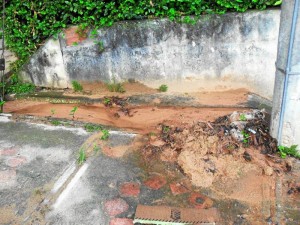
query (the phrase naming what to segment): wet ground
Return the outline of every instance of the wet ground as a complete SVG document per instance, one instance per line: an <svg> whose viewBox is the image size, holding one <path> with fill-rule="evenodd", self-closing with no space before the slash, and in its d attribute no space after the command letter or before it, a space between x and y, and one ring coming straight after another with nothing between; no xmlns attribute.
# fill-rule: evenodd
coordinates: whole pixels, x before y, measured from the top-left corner
<svg viewBox="0 0 300 225"><path fill-rule="evenodd" d="M299 224L300 207L298 191L288 194L292 182L299 182L300 161L294 160L292 172L288 173L265 175L257 164L245 162L245 170L241 168L237 179L228 179L232 168L238 165L238 158L227 161L230 165L212 186L206 187L197 186L178 164L171 160L162 160L161 156L152 158L143 151L148 144L155 140L154 136L161 132L161 124L170 123L174 128L178 126L186 126L198 121L213 121L217 118L231 113L236 110L245 110L249 107L247 94L240 91L212 94L210 100L205 96L210 94L203 93L192 96L179 96L159 94L149 90L148 96L142 95L131 96L125 109L129 109L130 113L114 103L110 108L103 104L104 96L100 97L98 103L82 101L68 103L69 98L47 97L9 102L5 106L5 111L13 113L12 117L0 116L0 173L2 173L0 180L0 224L81 224L120 225L133 224L135 210L138 204L207 209L216 208L219 216L216 220L217 224L295 224ZM103 132L88 133L83 129L85 122L109 126L110 134L108 140L101 140ZM84 149L89 158L80 166L77 161L80 149ZM74 116L69 113L76 105L78 108ZM60 124L52 122L60 120Z"/></svg>

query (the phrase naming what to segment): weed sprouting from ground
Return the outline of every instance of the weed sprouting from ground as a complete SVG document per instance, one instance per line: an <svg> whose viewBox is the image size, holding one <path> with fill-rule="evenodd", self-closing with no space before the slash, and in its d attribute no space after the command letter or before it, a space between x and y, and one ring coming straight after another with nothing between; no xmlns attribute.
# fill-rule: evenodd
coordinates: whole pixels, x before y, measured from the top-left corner
<svg viewBox="0 0 300 225"><path fill-rule="evenodd" d="M86 154L84 149L82 147L79 152L79 155L78 160L77 160L79 165L82 165L86 160Z"/></svg>
<svg viewBox="0 0 300 225"><path fill-rule="evenodd" d="M100 139L103 140L107 140L108 139L110 135L108 130L104 129L102 131L102 135Z"/></svg>
<svg viewBox="0 0 300 225"><path fill-rule="evenodd" d="M125 91L125 90L122 83L116 82L114 78L113 81L114 82L108 83L106 84L109 91L111 92L115 92L124 93Z"/></svg>
<svg viewBox="0 0 300 225"><path fill-rule="evenodd" d="M300 159L300 154L297 150L298 145L293 145L289 147L280 145L279 147L278 145L278 150L281 158L286 158L287 155L292 156L296 158Z"/></svg>
<svg viewBox="0 0 300 225"><path fill-rule="evenodd" d="M247 119L245 115L246 114L240 114L240 119L239 117L240 121L247 121Z"/></svg>
<svg viewBox="0 0 300 225"><path fill-rule="evenodd" d="M51 120L51 124L55 126L58 126L62 124L61 122L57 120L53 120L52 122Z"/></svg>
<svg viewBox="0 0 300 225"><path fill-rule="evenodd" d="M51 109L50 112L51 110L51 116L53 117L56 111L55 109Z"/></svg>
<svg viewBox="0 0 300 225"><path fill-rule="evenodd" d="M105 106L109 106L111 103L111 99L106 97L105 99L104 97L103 103Z"/></svg>
<svg viewBox="0 0 300 225"><path fill-rule="evenodd" d="M102 126L93 124L86 124L84 127L87 132L93 132L102 130Z"/></svg>
<svg viewBox="0 0 300 225"><path fill-rule="evenodd" d="M247 146L249 145L249 141L250 135L246 132L244 130L241 132L243 136L243 143L246 147Z"/></svg>
<svg viewBox="0 0 300 225"><path fill-rule="evenodd" d="M73 107L69 114L71 117L72 115L72 119L76 118L75 117L75 114L78 109L78 107L76 106L74 107Z"/></svg>
<svg viewBox="0 0 300 225"><path fill-rule="evenodd" d="M168 86L164 84L162 85L157 89L161 92L167 92L168 88Z"/></svg>
<svg viewBox="0 0 300 225"><path fill-rule="evenodd" d="M74 80L73 79L72 84L73 89L75 92L79 92L83 90L83 87L82 86L78 81Z"/></svg>

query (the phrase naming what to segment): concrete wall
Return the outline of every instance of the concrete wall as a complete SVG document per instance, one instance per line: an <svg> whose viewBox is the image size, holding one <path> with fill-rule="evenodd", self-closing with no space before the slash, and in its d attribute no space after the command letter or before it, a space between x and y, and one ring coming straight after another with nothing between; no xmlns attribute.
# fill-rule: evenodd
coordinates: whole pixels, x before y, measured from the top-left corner
<svg viewBox="0 0 300 225"><path fill-rule="evenodd" d="M254 11L246 13L231 13L224 15L204 15L196 25L177 24L166 20L156 20L134 21L117 23L112 27L99 30L95 38L91 38L91 33L87 39L78 36L74 27L69 28L58 40L49 40L32 58L29 64L25 66L22 74L24 78L40 86L67 87L71 80L93 81L98 80L106 81L113 79L124 80L132 78L154 87L162 83L169 84L171 90L184 91L198 91L210 88L217 89L245 87L267 98L272 99L273 90L280 14L280 10L268 10L266 11ZM71 44L78 41L78 45Z"/></svg>

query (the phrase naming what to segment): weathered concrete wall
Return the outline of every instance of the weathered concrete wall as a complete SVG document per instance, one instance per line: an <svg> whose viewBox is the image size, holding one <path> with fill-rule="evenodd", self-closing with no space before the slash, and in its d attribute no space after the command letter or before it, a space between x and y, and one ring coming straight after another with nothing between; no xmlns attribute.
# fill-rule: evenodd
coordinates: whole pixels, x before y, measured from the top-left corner
<svg viewBox="0 0 300 225"><path fill-rule="evenodd" d="M121 80L132 78L153 86L163 83L169 83L171 88L184 91L189 90L198 90L210 87L246 87L267 98L272 98L280 14L280 10L268 10L266 11L254 11L242 14L234 13L223 15L206 15L195 25L178 24L165 20L157 20L135 21L117 23L112 27L99 30L95 38L91 38L91 33L86 40L79 39L70 36L70 31L60 37L60 49L56 47L55 54L51 49L51 40L34 56L24 70L23 75L26 79L43 86L66 87L66 83L72 80L81 80L90 81L99 80L106 81L113 78ZM79 45L72 45L72 41L78 41ZM65 82L56 82L57 77ZM54 63L56 69L52 69Z"/></svg>

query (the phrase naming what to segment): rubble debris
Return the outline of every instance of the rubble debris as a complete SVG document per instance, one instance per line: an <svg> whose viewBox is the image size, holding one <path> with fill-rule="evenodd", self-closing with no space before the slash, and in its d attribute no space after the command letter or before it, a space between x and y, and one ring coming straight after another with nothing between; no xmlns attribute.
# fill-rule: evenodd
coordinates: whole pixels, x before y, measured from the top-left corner
<svg viewBox="0 0 300 225"><path fill-rule="evenodd" d="M241 175L253 170L258 171L265 175L270 176L275 172L279 173L291 170L291 165L283 162L286 162L277 155L277 140L270 136L268 124L264 111L256 110L249 110L251 111L235 112L230 115L221 117L213 122L209 122L199 121L192 124L185 124L181 127L176 127L165 124L159 124L160 134L149 138L149 142L142 150L142 154L146 162L154 159L178 165L181 169L182 173L190 178L193 185L204 187L209 187L218 179L224 177L232 179L238 179ZM265 154L264 159L261 153Z"/></svg>
<svg viewBox="0 0 300 225"><path fill-rule="evenodd" d="M128 98L121 98L117 96L113 96L111 97L104 97L103 104L107 107L119 107L119 110L114 115L115 118L119 118L120 117L120 113L125 115L126 116L132 117L134 115L132 115L130 110L127 106Z"/></svg>
<svg viewBox="0 0 300 225"><path fill-rule="evenodd" d="M269 166L265 166L263 169L265 175L270 176L272 176L273 172L273 168Z"/></svg>
<svg viewBox="0 0 300 225"><path fill-rule="evenodd" d="M300 193L300 182L296 183L297 182L290 182L288 186L289 188L288 192L286 192L290 195L294 193Z"/></svg>

